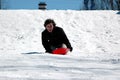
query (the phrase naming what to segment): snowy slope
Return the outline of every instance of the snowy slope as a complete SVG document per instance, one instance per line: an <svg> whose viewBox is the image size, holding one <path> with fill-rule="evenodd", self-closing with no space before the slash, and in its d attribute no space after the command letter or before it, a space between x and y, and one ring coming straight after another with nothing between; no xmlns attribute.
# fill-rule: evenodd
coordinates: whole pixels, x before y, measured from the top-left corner
<svg viewBox="0 0 120 80"><path fill-rule="evenodd" d="M64 29L74 49L74 51L86 53L86 52L90 53L94 53L98 52L103 53L119 53L120 51L119 46L120 48L120 33L119 35L120 29L119 25L120 23L120 16L116 14L118 12L116 11L91 11L93 12L87 11L55 11L28 11L24 10L12 11L6 11L2 10L0 14L0 33L1 37L0 44L0 50L3 51L11 50L16 51L22 52L35 51L39 51L43 52L44 50L41 43L41 33L44 29L44 25L43 27L44 22L47 18L51 18L55 20L56 24Z"/></svg>
<svg viewBox="0 0 120 80"><path fill-rule="evenodd" d="M0 13L0 68L0 80L39 80L44 79L59 80L73 80L71 79L80 80L107 80L105 79L114 80L118 80L120 79L119 74L120 76L120 33L119 35L120 29L120 15L116 14L118 12L116 11L83 11L65 10L67 11L61 10L51 10L47 11L29 10L1 10ZM62 55L58 55L44 54L43 52L45 51L41 43L41 33L44 29L44 25L43 27L44 22L47 18L51 18L54 19L57 25L58 26L62 27L67 35L74 49L72 53L67 53L69 54L64 56ZM35 54L26 54L28 53L37 53Z"/></svg>

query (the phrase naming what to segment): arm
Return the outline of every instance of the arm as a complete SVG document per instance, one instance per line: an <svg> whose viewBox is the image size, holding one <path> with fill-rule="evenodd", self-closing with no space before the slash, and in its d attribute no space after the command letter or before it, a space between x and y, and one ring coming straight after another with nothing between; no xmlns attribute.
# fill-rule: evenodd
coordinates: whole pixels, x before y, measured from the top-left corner
<svg viewBox="0 0 120 80"><path fill-rule="evenodd" d="M46 34L42 33L42 44L46 51L47 52L51 53L52 50L51 49L49 45L48 41L45 37L45 35Z"/></svg>
<svg viewBox="0 0 120 80"><path fill-rule="evenodd" d="M66 43L67 48L69 48L71 52L73 49L65 33L63 29L61 28L60 32L61 31L62 38L65 45Z"/></svg>

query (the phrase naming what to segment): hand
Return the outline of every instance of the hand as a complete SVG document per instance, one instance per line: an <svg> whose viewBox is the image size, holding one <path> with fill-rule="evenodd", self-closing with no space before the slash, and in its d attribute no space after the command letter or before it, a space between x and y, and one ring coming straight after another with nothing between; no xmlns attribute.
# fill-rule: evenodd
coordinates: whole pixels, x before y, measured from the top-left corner
<svg viewBox="0 0 120 80"><path fill-rule="evenodd" d="M72 52L73 48L72 47L68 49L70 49L70 52Z"/></svg>

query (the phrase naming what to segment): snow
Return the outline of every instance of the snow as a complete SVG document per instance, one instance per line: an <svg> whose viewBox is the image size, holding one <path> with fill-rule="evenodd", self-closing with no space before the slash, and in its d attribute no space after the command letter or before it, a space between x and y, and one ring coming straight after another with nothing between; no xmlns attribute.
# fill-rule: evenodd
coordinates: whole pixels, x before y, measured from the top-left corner
<svg viewBox="0 0 120 80"><path fill-rule="evenodd" d="M43 79L52 80L107 80L105 79L112 80L120 80L120 33L119 35L120 29L120 15L116 13L119 11L86 11L64 10L47 10L43 11L37 10L0 10L0 80L45 80ZM53 55L48 53L44 53L44 49L41 43L41 33L44 29L44 25L43 27L44 22L47 18L51 18L54 19L57 25L58 26L62 27L67 35L73 47L73 51L68 53L67 55Z"/></svg>

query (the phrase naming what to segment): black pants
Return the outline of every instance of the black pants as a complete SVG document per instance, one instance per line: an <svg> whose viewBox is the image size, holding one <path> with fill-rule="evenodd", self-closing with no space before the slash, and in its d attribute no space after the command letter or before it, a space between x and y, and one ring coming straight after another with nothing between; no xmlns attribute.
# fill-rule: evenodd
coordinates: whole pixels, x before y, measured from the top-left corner
<svg viewBox="0 0 120 80"><path fill-rule="evenodd" d="M95 8L95 4L94 0L84 0L85 9L87 10L91 9L89 10L94 10ZM91 5L89 9L88 5L88 2L91 1Z"/></svg>

